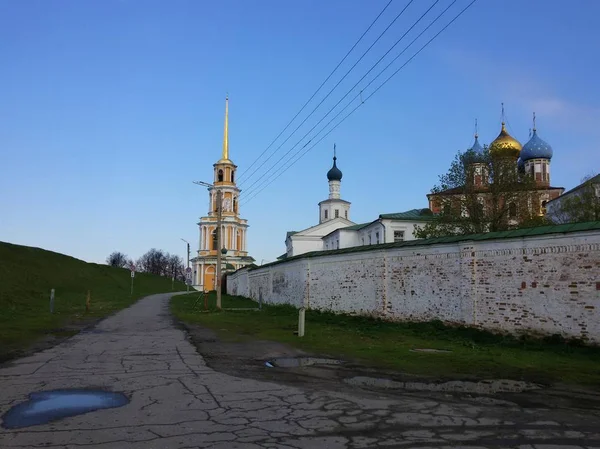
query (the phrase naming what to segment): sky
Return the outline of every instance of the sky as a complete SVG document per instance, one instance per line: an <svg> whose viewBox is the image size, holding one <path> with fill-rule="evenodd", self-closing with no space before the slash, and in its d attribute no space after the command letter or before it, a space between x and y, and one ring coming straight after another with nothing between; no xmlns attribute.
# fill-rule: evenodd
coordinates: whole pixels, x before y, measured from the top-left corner
<svg viewBox="0 0 600 449"><path fill-rule="evenodd" d="M326 173L331 166L332 148L336 143L339 168L343 171L342 198L352 202L350 218L357 223L375 220L379 214L427 207L426 195L457 154L472 145L475 119L479 122L480 142L489 143L499 134L503 102L510 134L525 144L535 110L539 135L553 146L551 185L572 188L587 174L600 171L600 89L597 81L600 68L600 2L593 0L479 0L371 97L372 91L471 1L460 0L369 87L364 87L452 1L440 0L343 102L350 101L363 88L363 103L352 115L283 173L287 158L272 167L287 151L291 157L335 115L338 107L305 138L301 139L414 23L435 0L415 0L328 97L324 98L407 4L409 0L393 0L377 22L286 132L269 146L387 4L389 0L215 1L175 0L0 0L0 240L62 252L90 262L103 263L110 252L119 250L135 259L153 247L186 257L185 239L192 244L192 257L198 248L198 219L208 211L208 192L192 181L213 181L213 164L221 157L225 95L229 94L230 158L239 166L241 216L249 221L248 251L260 263L272 261L285 251L285 231L303 229L318 223L318 202L328 197ZM254 197L256 187L280 176ZM249 171L245 171L267 147L267 152ZM306 123L284 142L306 116ZM360 104L359 94L347 111Z"/></svg>

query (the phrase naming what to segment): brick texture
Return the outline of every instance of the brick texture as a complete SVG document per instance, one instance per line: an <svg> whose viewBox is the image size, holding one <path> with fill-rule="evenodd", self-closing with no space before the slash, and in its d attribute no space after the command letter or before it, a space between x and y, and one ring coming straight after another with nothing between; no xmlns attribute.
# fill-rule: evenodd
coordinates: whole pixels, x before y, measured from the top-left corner
<svg viewBox="0 0 600 449"><path fill-rule="evenodd" d="M446 322L514 333L558 334L600 343L600 315L597 305L600 300L600 231L589 231L570 234L503 240L391 248L299 259L250 271L243 269L228 277L228 291L268 303L285 304L322 310L374 316L392 320L424 321L438 319Z"/></svg>

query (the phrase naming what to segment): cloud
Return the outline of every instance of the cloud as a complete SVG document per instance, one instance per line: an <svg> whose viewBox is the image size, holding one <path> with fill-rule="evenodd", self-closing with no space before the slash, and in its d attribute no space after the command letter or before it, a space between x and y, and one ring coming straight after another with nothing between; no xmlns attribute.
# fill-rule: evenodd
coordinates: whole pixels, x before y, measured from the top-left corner
<svg viewBox="0 0 600 449"><path fill-rule="evenodd" d="M576 132L584 132L595 135L600 135L600 129L597 125L600 121L600 108L576 102L557 94L554 80L548 79L541 76L525 75L534 71L525 67L515 72L507 71L498 72L496 61L467 51L463 49L450 49L441 55L445 62L456 70L465 72L471 80L480 82L490 93L496 96L501 93L503 101L510 106L511 110L518 108L522 114L530 114L535 111L538 117L544 117L544 121L552 122L552 126L565 131Z"/></svg>

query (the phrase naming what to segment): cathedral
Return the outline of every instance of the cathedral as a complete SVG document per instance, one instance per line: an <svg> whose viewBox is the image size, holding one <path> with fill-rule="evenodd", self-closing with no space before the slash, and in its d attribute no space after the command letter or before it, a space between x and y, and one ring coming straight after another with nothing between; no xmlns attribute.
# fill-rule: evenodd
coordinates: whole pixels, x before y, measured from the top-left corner
<svg viewBox="0 0 600 449"><path fill-rule="evenodd" d="M221 250L221 261L222 273L233 271L253 263L254 259L247 254L247 221L239 216L239 196L241 191L236 184L236 173L237 167L229 157L228 118L228 98L226 98L225 107L224 137L223 142L222 157L214 165L214 182L208 189L209 198L207 215L200 218L199 227L199 246L198 255L192 260L194 268L194 284L197 289L203 291L216 290L216 273L217 251ZM218 224L218 200L217 190L222 193L222 203L221 220ZM221 249L218 248L218 240L217 229L220 224L221 234Z"/></svg>
<svg viewBox="0 0 600 449"><path fill-rule="evenodd" d="M522 207L528 210L529 216L543 216L546 212L546 203L560 196L565 190L561 187L552 187L550 183L550 166L553 155L553 148L538 135L534 113L533 124L529 140L523 145L508 133L505 122L503 118L499 135L486 148L480 144L477 132L475 133L473 146L466 151L469 156L467 164L471 166L473 175L472 186L479 192L478 199L484 211L488 207L487 167L483 160L483 151L488 150L491 158L514 161L514 167L519 173L531 175L534 183L533 190L526 205L509 204L509 225L514 226L519 225L519 217L524 215L517 212ZM428 194L429 207L434 214L440 214L445 199L461 197L464 193L464 187L457 187L445 191Z"/></svg>

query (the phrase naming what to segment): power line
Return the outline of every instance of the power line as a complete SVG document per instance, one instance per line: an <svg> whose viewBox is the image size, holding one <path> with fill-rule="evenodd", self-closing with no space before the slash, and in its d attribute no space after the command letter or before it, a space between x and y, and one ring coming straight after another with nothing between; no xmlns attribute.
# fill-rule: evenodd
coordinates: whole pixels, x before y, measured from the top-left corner
<svg viewBox="0 0 600 449"><path fill-rule="evenodd" d="M374 65L358 80L334 106L330 108L328 112L309 130L281 157L265 171L264 175L275 167L293 150L347 97L371 72L406 36L431 10L441 0L435 0L431 5L412 25ZM369 86L400 56L432 25L458 0L455 0L435 19L398 55L374 78L360 91L359 96L365 88ZM248 187L249 193L252 192L252 187L264 180L259 178ZM298 150L299 152L310 143L315 136L312 137L305 145ZM347 105L342 111L348 107ZM355 97L350 101L353 101Z"/></svg>
<svg viewBox="0 0 600 449"><path fill-rule="evenodd" d="M269 182L242 203L246 204L258 195L263 190L276 180L299 160L332 132L340 125L351 115L375 94L409 63L443 32L474 4L478 0L473 0L464 8L456 16L428 41L399 68L395 71L382 83L366 98L353 109L341 120L316 142L290 164L286 167L275 177L270 179ZM323 129L331 123L330 121Z"/></svg>
<svg viewBox="0 0 600 449"><path fill-rule="evenodd" d="M393 0L389 0L389 1L377 16L341 60L323 82L295 115L284 128L252 163L249 167L242 172L238 177L239 180L244 177L244 174L253 167L268 150L289 127L298 116L305 108L332 76L369 31L387 9Z"/></svg>
<svg viewBox="0 0 600 449"><path fill-rule="evenodd" d="M373 47L383 36L389 29L414 1L415 0L410 0L408 3L376 39L337 83L317 105L280 145L271 154L267 159L248 176L250 178L269 160L295 133L314 113L339 85L352 71ZM240 186L244 183L242 182Z"/></svg>

